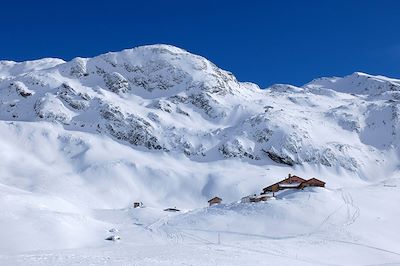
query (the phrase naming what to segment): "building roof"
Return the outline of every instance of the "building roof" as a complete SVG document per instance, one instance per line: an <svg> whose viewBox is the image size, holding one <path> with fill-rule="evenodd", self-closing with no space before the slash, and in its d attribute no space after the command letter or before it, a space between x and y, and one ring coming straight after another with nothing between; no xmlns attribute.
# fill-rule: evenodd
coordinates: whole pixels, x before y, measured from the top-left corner
<svg viewBox="0 0 400 266"><path fill-rule="evenodd" d="M325 182L320 180L316 178L312 178L308 180L307 181L307 182L312 180L320 182L324 184L325 184Z"/></svg>
<svg viewBox="0 0 400 266"><path fill-rule="evenodd" d="M216 197L211 198L213 199L208 200L208 202L215 201L215 200L220 201L222 201L222 199L216 196Z"/></svg>
<svg viewBox="0 0 400 266"><path fill-rule="evenodd" d="M262 189L265 190L275 185L277 185L281 186L281 184L290 184L291 179L297 179L301 181L301 182L305 182L306 180L298 176L294 175L291 176L280 181L264 188ZM298 185L301 183L298 182L294 182Z"/></svg>
<svg viewBox="0 0 400 266"><path fill-rule="evenodd" d="M303 181L307 181L306 180L298 176L294 175L291 176L281 181L282 182L287 181L291 179L299 179Z"/></svg>

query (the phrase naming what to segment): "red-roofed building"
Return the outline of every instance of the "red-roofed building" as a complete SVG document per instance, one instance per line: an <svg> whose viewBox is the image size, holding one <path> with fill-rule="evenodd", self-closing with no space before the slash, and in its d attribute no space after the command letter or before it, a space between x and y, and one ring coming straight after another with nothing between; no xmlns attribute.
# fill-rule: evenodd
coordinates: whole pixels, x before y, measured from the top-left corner
<svg viewBox="0 0 400 266"><path fill-rule="evenodd" d="M301 183L306 181L306 180L298 176L289 174L287 178L274 184L267 187L263 188L263 193L272 192L276 192L283 189L288 188L294 188L298 187Z"/></svg>
<svg viewBox="0 0 400 266"><path fill-rule="evenodd" d="M280 190L289 189L302 189L306 187L325 187L325 182L315 178L312 178L308 180L306 180L298 176L289 174L287 178L274 184L264 188L262 194L266 194L266 193L270 192L274 193Z"/></svg>
<svg viewBox="0 0 400 266"><path fill-rule="evenodd" d="M222 199L218 197L215 197L213 198L208 201L209 205L210 206L214 205L219 204L222 202Z"/></svg>

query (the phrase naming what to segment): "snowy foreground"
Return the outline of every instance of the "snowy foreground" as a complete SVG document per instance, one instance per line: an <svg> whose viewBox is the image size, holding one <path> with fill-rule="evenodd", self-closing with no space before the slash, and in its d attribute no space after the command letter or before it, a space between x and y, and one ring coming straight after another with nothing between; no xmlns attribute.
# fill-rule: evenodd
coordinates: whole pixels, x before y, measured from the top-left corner
<svg viewBox="0 0 400 266"><path fill-rule="evenodd" d="M19 63L0 60L0 238L0 265L349 265L400 265L400 104L400 80L356 72L343 78L334 77L317 79L301 87L281 84L262 90L255 84L238 82L232 74L220 69L206 59L172 46L154 45L110 53L93 58L77 58L67 63L56 58ZM285 178L290 173L306 178L316 177L326 182L326 187L282 191L265 203L240 203L241 197L260 192L265 187ZM207 200L215 196L221 197L224 204L208 207ZM144 202L144 208L133 208L133 202ZM181 212L166 212L162 210L177 207ZM121 238L115 241L104 240L110 237Z"/></svg>
<svg viewBox="0 0 400 266"><path fill-rule="evenodd" d="M75 238L78 244L87 241L91 238L92 243L87 243L86 247L59 250L49 249L4 255L0 257L0 265L198 265L248 265L254 263L265 265L400 265L398 225L399 209L397 205L400 199L400 182L393 180L391 182L340 189L311 189L301 192L290 193L283 198L264 203L236 203L199 209L179 214L170 214L151 207L135 209L131 208L123 209L93 210L91 216L97 220L92 223L101 223L100 228L92 228L80 232ZM117 228L121 240L116 242L106 242L101 239L113 233L106 232L108 228ZM69 221L65 214L52 214L60 222ZM10 243L26 236L10 236ZM88 218L78 217L82 224L88 223ZM67 234L76 233L73 224ZM32 243L43 240L29 239ZM72 236L64 236L65 240Z"/></svg>

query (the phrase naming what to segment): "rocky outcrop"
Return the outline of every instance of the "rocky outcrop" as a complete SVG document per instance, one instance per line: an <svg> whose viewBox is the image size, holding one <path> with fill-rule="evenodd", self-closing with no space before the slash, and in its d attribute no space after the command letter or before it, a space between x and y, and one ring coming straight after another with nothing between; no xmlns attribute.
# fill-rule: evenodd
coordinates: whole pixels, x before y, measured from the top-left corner
<svg viewBox="0 0 400 266"><path fill-rule="evenodd" d="M118 107L109 104L105 104L100 111L101 116L104 120L103 128L101 128L110 134L110 135L119 140L125 141L133 145L138 146L143 146L149 149L161 150L163 148L157 138L154 134L154 129L152 125L148 121L141 117L132 114L128 114L124 115Z"/></svg>

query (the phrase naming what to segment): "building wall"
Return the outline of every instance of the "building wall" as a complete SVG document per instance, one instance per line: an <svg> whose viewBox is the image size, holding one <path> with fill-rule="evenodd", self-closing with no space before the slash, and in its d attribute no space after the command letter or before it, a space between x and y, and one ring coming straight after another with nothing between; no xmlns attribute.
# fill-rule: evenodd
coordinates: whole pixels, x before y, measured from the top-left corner
<svg viewBox="0 0 400 266"><path fill-rule="evenodd" d="M279 191L279 184L275 184L273 185L272 185L264 189L264 192L275 192Z"/></svg>
<svg viewBox="0 0 400 266"><path fill-rule="evenodd" d="M213 205L222 203L221 202L221 200L215 199L216 200L209 201L210 206Z"/></svg>

